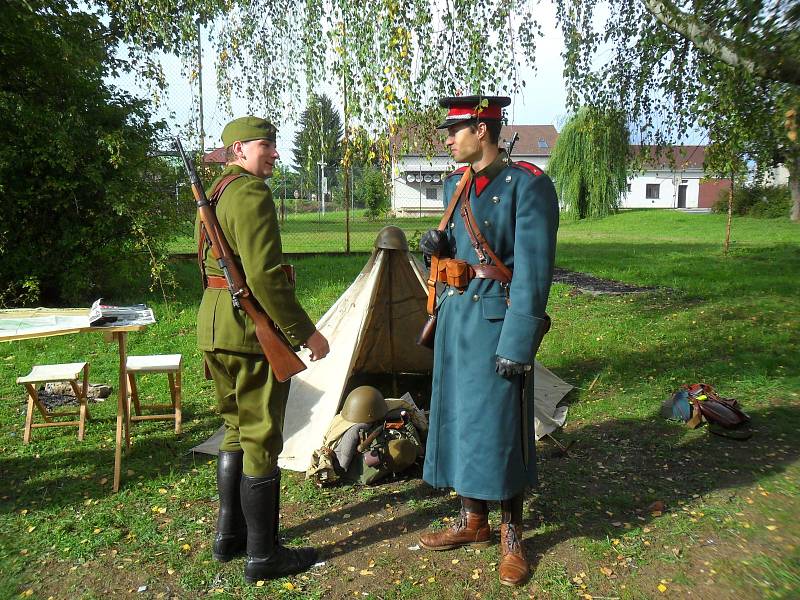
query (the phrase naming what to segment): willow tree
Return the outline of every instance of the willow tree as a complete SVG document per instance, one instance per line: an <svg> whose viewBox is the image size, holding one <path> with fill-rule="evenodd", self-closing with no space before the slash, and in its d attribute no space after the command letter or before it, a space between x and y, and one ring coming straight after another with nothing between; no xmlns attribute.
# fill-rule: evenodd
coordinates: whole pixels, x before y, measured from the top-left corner
<svg viewBox="0 0 800 600"><path fill-rule="evenodd" d="M764 176L777 161L788 167L794 207L793 218L800 221L800 145L797 116L800 112L800 3L780 0L557 0L559 22L565 34L566 48L565 59L569 101L572 106L588 103L604 107L621 107L636 126L636 133L646 143L665 145L685 139L685 134L698 126L707 133L709 144L721 151L729 147L734 154L716 164L744 162L755 166L755 176Z"/></svg>
<svg viewBox="0 0 800 600"><path fill-rule="evenodd" d="M570 216L579 219L607 216L618 209L620 198L626 193L629 161L628 129L624 115L618 111L607 111L590 107L583 107L565 125L553 149L547 169L554 182L560 201Z"/></svg>
<svg viewBox="0 0 800 600"><path fill-rule="evenodd" d="M216 57L218 88L227 103L234 96L247 100L254 111L281 122L295 114L307 92L320 92L322 83L336 86L344 103L345 138L352 126L361 125L374 132L405 133L437 96L456 92L513 93L525 86L517 71L523 62L533 63L538 27L529 4L506 0L462 0L444 3L433 0L375 0L367 3L348 0L105 0L94 0L129 45L130 66L146 77L158 81L159 66L154 57L156 49L183 57L190 70L196 62L197 39L201 29L208 36Z"/></svg>

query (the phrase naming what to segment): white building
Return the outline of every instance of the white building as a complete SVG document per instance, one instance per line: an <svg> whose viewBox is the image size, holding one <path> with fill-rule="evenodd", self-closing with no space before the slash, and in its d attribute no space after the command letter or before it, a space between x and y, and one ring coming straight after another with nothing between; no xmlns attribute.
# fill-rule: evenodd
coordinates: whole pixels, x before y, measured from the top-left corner
<svg viewBox="0 0 800 600"><path fill-rule="evenodd" d="M727 189L727 180L705 179L703 167L705 152L705 146L674 146L657 156L653 155L645 160L645 170L631 174L628 183L628 192L621 200L620 208L710 208L716 201L721 190ZM430 159L422 154L408 153L392 157L392 210L399 216L438 215L443 211L443 178L457 167L444 146L439 145ZM502 127L501 146L517 131L519 138L514 147L512 158L532 163L545 170L553 147L559 135L553 125L510 125ZM641 147L633 147L634 151L641 152ZM672 161L668 156L672 151Z"/></svg>
<svg viewBox="0 0 800 600"><path fill-rule="evenodd" d="M443 179L457 167L444 146L440 145L435 149L435 153L430 159L421 154L408 153L392 157L392 210L399 216L437 215L443 212ZM556 129L551 125L503 126L501 133L501 145L505 146L505 141L510 140L515 131L519 136L512 153L513 160L527 161L545 169L552 149L558 136Z"/></svg>

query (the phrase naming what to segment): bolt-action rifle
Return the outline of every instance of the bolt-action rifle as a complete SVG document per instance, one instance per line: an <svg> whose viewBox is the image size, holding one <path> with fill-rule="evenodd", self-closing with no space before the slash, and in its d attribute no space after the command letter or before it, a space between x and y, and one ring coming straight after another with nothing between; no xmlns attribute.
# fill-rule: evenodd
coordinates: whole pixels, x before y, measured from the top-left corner
<svg viewBox="0 0 800 600"><path fill-rule="evenodd" d="M233 257L234 256L221 228L214 209L209 202L193 164L184 151L180 139L176 137L176 146L185 166L200 217L200 226L205 232L204 236L207 244L222 271L230 293L233 306L244 311L254 323L256 335L263 352L277 380L283 382L300 372L305 370L306 366L263 308L254 297Z"/></svg>

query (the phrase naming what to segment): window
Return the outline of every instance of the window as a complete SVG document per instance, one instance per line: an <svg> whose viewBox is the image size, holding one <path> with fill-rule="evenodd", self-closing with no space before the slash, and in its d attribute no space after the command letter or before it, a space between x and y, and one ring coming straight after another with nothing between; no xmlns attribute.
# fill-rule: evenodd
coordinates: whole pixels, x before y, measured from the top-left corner
<svg viewBox="0 0 800 600"><path fill-rule="evenodd" d="M540 137L538 140L538 147L545 149L550 147L544 138Z"/></svg>
<svg viewBox="0 0 800 600"><path fill-rule="evenodd" d="M437 200L437 189L435 188L429 188L431 187L425 189L427 190L425 191L427 200Z"/></svg>
<svg viewBox="0 0 800 600"><path fill-rule="evenodd" d="M646 199L659 199L660 184L646 184Z"/></svg>

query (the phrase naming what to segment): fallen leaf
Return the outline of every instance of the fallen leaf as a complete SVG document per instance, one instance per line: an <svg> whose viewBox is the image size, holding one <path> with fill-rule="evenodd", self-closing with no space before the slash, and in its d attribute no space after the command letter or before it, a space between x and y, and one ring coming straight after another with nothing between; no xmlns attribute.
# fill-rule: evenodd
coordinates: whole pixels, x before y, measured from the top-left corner
<svg viewBox="0 0 800 600"><path fill-rule="evenodd" d="M291 591L295 589L295 586L291 582L287 582L283 584L283 588L289 591Z"/></svg>
<svg viewBox="0 0 800 600"><path fill-rule="evenodd" d="M365 576L369 576L374 575L374 572L366 569L362 569L359 573L360 575Z"/></svg>
<svg viewBox="0 0 800 600"><path fill-rule="evenodd" d="M259 587L263 587L265 583L265 581L263 580L259 580L256 582L256 586Z"/></svg>
<svg viewBox="0 0 800 600"><path fill-rule="evenodd" d="M668 587L663 584L659 584L657 590L658 588L659 592L664 593L666 592L667 588Z"/></svg>
<svg viewBox="0 0 800 600"><path fill-rule="evenodd" d="M777 526L773 525L769 525L765 527L770 531L775 531L777 528Z"/></svg>
<svg viewBox="0 0 800 600"><path fill-rule="evenodd" d="M612 575L613 575L613 570L609 568L605 567L600 567L600 571L606 576L608 577Z"/></svg>

